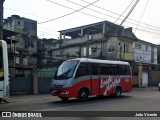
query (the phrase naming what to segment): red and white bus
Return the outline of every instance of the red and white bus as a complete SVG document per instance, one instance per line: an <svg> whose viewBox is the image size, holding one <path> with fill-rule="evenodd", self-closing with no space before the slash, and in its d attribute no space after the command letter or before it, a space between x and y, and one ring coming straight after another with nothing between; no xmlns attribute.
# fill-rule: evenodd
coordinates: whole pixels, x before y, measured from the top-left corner
<svg viewBox="0 0 160 120"><path fill-rule="evenodd" d="M51 85L51 93L53 96L57 96L63 100L67 100L72 97L78 98L83 101L87 100L88 96L95 95L102 95L107 96L113 94L118 97L121 96L121 93L126 92L128 92L132 90L132 75L130 66L128 62L119 61L101 60L96 59L80 58L76 58L78 59L73 59L65 61L60 65L58 69L53 78Z"/></svg>

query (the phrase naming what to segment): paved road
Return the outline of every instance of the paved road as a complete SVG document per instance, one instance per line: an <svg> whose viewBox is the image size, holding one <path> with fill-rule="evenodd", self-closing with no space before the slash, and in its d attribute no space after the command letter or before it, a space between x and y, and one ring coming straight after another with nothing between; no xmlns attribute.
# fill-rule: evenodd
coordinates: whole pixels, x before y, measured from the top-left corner
<svg viewBox="0 0 160 120"><path fill-rule="evenodd" d="M4 103L0 104L0 111L160 111L160 104L159 106L160 100L160 92L158 92L157 88L153 88L149 89L141 88L143 89L135 89L131 92L122 94L122 97L118 98L110 97L99 98L95 97L90 97L88 101L86 102L80 102L76 99L70 99L70 100L66 102L62 102L59 98L50 96L51 95L29 95L15 96L11 96L11 99L15 102L9 103ZM91 118L94 120L94 119L99 120L99 118ZM86 119L82 117L80 118L77 119ZM152 118L156 120L158 118ZM100 119L104 119L106 118L102 118Z"/></svg>

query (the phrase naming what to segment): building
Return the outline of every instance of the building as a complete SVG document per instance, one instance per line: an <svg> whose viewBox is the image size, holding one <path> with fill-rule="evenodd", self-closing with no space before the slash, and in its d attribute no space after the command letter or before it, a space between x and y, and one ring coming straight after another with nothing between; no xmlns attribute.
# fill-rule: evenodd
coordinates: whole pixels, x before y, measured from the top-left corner
<svg viewBox="0 0 160 120"><path fill-rule="evenodd" d="M61 44L59 48L54 49L53 53L53 57L61 59L59 58L65 59L71 57L71 58L76 57L86 57L103 59L118 60L133 61L133 42L137 41L138 39L131 33L133 37L129 37L131 36L128 31L130 31L130 29L125 29L121 26L111 23L107 21L104 21L97 23L70 29L59 31L60 32Z"/></svg>
<svg viewBox="0 0 160 120"><path fill-rule="evenodd" d="M5 0L0 0L0 39L3 39L3 4Z"/></svg>
<svg viewBox="0 0 160 120"><path fill-rule="evenodd" d="M141 40L140 40L136 42L135 41L133 45L134 51L134 61L137 62L141 61L141 62L145 64L145 63L148 64L157 64L157 50L158 46L151 43L146 42Z"/></svg>
<svg viewBox="0 0 160 120"><path fill-rule="evenodd" d="M37 59L35 56L36 53L37 55L37 21L36 21L21 17L17 15L11 15L13 16L6 18L8 19L4 19L3 26L4 29L6 30L13 31L18 33L18 35L14 35L14 36L11 35L7 38L10 39L11 46L9 50L9 53L12 53L8 56L10 56L9 63L10 68L16 69L18 70L14 70L10 73L19 74L20 71L21 73L21 69L31 69L36 66L37 66ZM11 41L17 41L17 43L16 44L12 44L13 42Z"/></svg>
<svg viewBox="0 0 160 120"><path fill-rule="evenodd" d="M131 28L125 28L107 21L104 21L96 23L87 25L60 31L59 30L60 34L59 47L55 47L52 51L52 58L57 59L64 60L78 57L82 57L112 60L118 60L127 61L131 64L133 73L133 85L144 86L148 86L149 77L149 73L157 64L157 45L138 39L133 33Z"/></svg>
<svg viewBox="0 0 160 120"><path fill-rule="evenodd" d="M52 48L56 48L56 44L58 43L57 39L38 39L37 42L37 66L41 66L45 65L52 64L52 62L55 60L53 59L52 58Z"/></svg>

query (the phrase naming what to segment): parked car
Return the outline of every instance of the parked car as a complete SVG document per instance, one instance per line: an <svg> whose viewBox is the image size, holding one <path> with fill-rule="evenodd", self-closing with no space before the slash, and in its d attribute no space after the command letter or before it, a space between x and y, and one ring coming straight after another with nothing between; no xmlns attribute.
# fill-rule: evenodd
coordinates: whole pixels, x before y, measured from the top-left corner
<svg viewBox="0 0 160 120"><path fill-rule="evenodd" d="M158 85L159 93L160 91L160 82Z"/></svg>

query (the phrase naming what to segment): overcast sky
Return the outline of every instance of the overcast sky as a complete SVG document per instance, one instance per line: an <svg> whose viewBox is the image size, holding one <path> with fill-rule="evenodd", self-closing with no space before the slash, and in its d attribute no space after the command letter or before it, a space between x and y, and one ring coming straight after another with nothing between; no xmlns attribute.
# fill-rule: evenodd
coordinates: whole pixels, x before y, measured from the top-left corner
<svg viewBox="0 0 160 120"><path fill-rule="evenodd" d="M36 22L42 24L38 24L38 37L43 38L56 38L56 40L59 36L59 33L57 31L66 29L80 26L98 22L106 20L117 24L120 24L124 18L125 17L122 17L118 20L117 20L119 17L125 10L130 4L133 1L132 5L128 9L123 16L126 16L129 11L133 5L136 1L137 0L81 0L5 0L4 5L4 18L10 17L12 15L19 15L19 16L35 20L38 21ZM159 44L160 42L160 9L159 4L160 6L160 0L139 0L138 4L130 15L128 19L124 22L123 26L126 28L127 27L133 27L133 31L138 38L142 40L157 44ZM43 23L40 22L42 22L60 17L68 14L74 12L72 11L80 9L84 6L85 6L89 5L87 4L95 2L94 4L87 7L79 11L82 11L80 12L76 12L67 16L49 22ZM141 19L140 24L138 21ZM137 27L138 23L140 25Z"/></svg>

